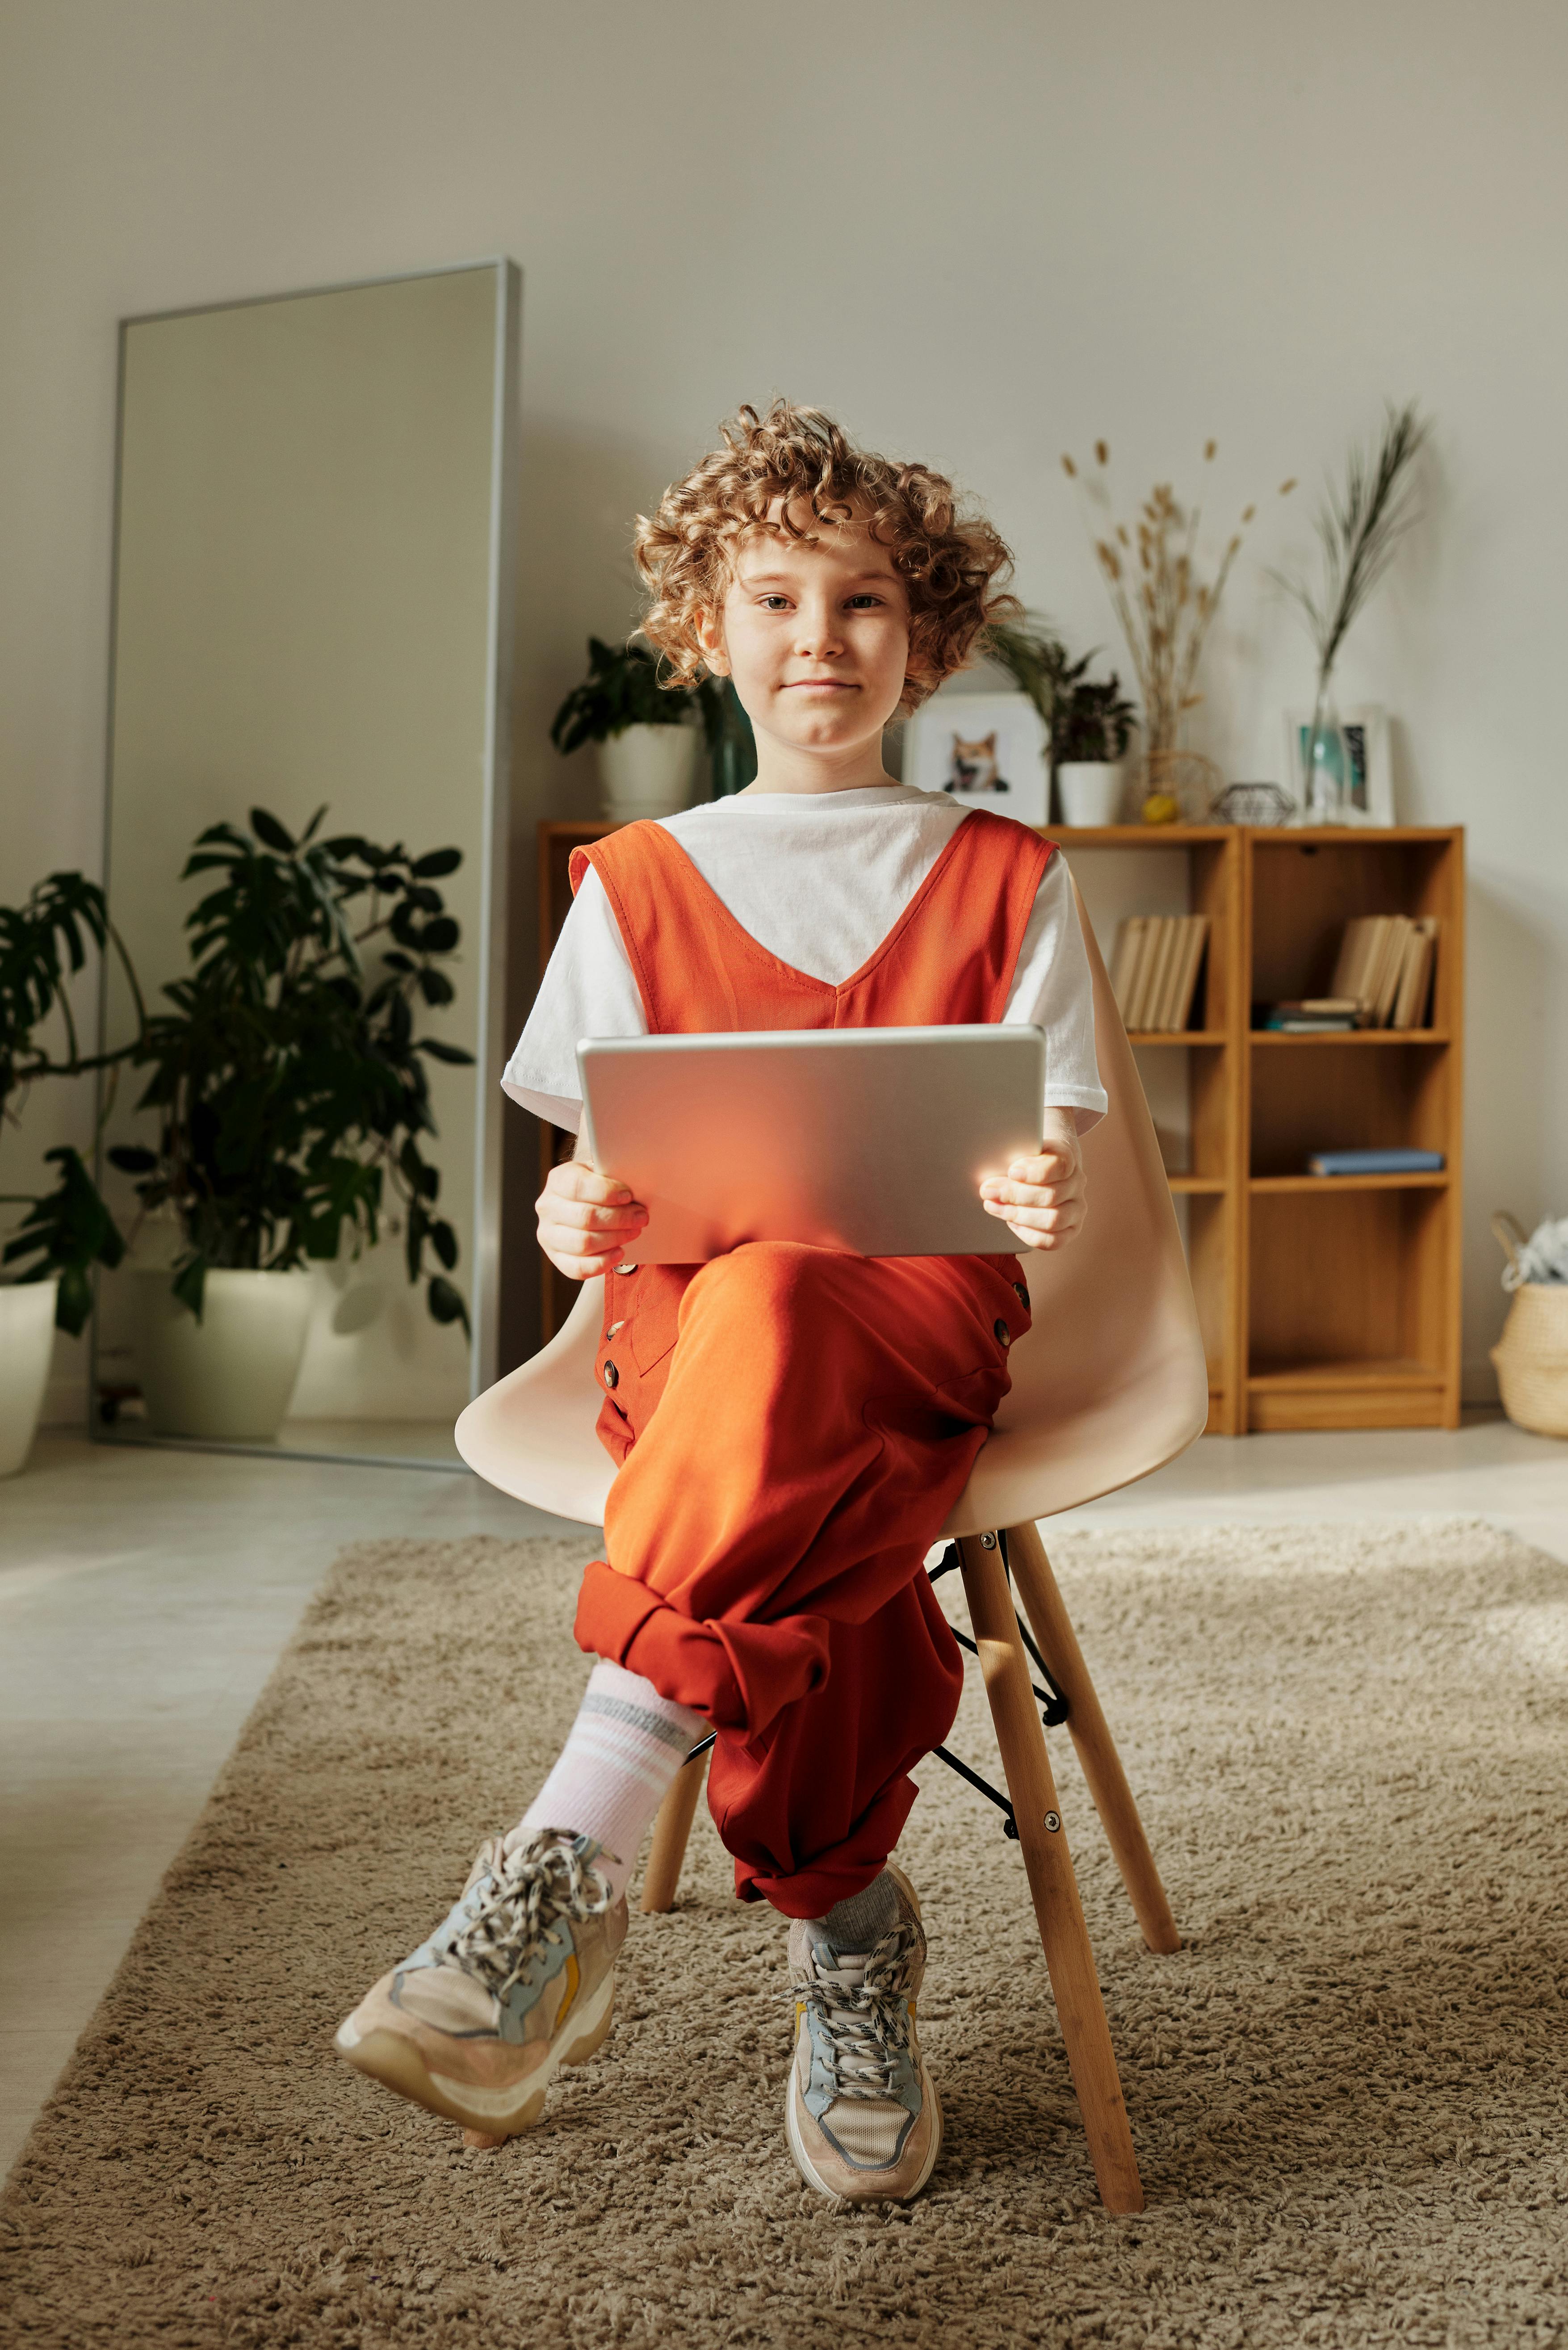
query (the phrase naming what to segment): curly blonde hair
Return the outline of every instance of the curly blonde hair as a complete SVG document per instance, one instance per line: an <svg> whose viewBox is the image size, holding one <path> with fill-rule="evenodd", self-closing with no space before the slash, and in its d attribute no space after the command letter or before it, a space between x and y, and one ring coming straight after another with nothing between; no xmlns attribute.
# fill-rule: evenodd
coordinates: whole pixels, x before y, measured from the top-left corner
<svg viewBox="0 0 1568 2350"><path fill-rule="evenodd" d="M742 539L757 531L815 545L821 526L861 522L888 551L907 589L909 608L909 651L900 712L910 712L948 677L964 666L981 629L1021 610L1004 588L1012 571L1012 553L988 520L961 511L950 481L926 465L898 463L857 448L825 411L777 399L764 417L746 404L722 429L722 443L665 493L655 515L638 517L634 559L652 599L642 630L667 659L670 686L691 686L704 668L698 619L722 607Z"/></svg>

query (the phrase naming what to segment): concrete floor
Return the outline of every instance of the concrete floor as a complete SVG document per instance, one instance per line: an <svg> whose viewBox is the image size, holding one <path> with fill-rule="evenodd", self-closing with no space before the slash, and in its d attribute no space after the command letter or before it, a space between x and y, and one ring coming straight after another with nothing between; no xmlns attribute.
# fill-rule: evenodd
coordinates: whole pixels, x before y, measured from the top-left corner
<svg viewBox="0 0 1568 2350"><path fill-rule="evenodd" d="M41 1437L26 1473L0 1486L0 2169L8 2168L168 1865L200 1813L214 1776L309 1596L342 1543L365 1536L576 1532L459 1473L103 1446L56 1431ZM1568 1562L1568 1445L1526 1436L1498 1418L1478 1417L1459 1431L1386 1431L1204 1440L1158 1476L1059 1522L1126 1526L1389 1519L1452 1513L1482 1516Z"/></svg>

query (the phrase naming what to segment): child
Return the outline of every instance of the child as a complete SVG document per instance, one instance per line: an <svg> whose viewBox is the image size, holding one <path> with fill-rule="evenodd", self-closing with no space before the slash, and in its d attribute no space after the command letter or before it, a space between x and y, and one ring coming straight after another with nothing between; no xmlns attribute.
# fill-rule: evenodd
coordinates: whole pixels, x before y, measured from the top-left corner
<svg viewBox="0 0 1568 2350"><path fill-rule="evenodd" d="M922 1567L1008 1388L1007 1348L1031 1326L1017 1255L869 1260L803 1246L749 1244L696 1268L623 1263L646 1212L612 1177L577 1160L553 1170L538 1204L540 1246L566 1275L605 1281L599 1434L617 1462L601 1561L587 1567L575 1632L596 1663L567 1746L516 1828L483 1847L458 1903L431 1937L372 1990L337 2036L350 2063L493 2142L536 2121L556 2067L590 2055L607 2033L627 1884L646 1827L695 1741L716 1731L709 1800L743 1899L765 1898L786 1917L798 2024L785 2104L790 2149L811 2186L851 2199L904 2199L925 2185L940 2147L940 2113L913 2022L926 1947L914 1888L888 1859L917 1793L907 1773L950 1730L961 1688L961 1657ZM998 591L1011 558L988 524L961 515L942 476L856 450L827 417L779 401L763 420L744 407L714 451L639 526L638 562L654 599L644 626L679 681L729 675L755 730L759 775L745 794L620 830L574 857L575 901L504 1083L514 1097L560 1127L578 1127L575 1045L586 1035L1012 1020L1045 1028L1049 1077L1041 1152L980 1186L988 1211L1031 1248L1065 1245L1085 1212L1077 1133L1101 1114L1087 965L1062 860L1022 825L896 785L882 768L882 730L962 666L985 622L1014 606Z"/></svg>

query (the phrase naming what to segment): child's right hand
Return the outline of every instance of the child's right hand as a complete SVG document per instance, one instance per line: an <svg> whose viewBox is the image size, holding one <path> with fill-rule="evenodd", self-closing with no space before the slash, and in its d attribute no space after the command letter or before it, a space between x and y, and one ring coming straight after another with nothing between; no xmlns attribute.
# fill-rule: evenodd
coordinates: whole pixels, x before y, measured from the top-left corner
<svg viewBox="0 0 1568 2350"><path fill-rule="evenodd" d="M648 1222L648 1209L633 1200L627 1187L576 1159L554 1166L536 1204L539 1245L551 1263L566 1277L580 1281L596 1277L637 1237Z"/></svg>

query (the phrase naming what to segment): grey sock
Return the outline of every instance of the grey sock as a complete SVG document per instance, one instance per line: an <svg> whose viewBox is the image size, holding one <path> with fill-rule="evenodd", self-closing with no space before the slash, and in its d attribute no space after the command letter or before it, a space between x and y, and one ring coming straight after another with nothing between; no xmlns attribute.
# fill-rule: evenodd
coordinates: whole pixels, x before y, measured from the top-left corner
<svg viewBox="0 0 1568 2350"><path fill-rule="evenodd" d="M898 1889L891 1876L885 1870L859 1894L836 1902L824 1918L810 1921L813 1939L825 1942L840 1953L866 1952L898 1925L901 1908Z"/></svg>

